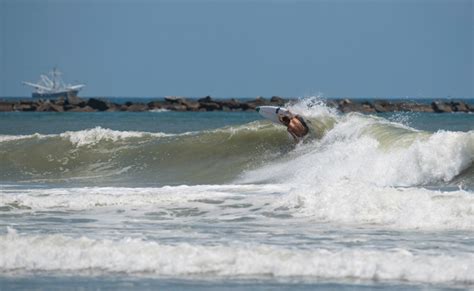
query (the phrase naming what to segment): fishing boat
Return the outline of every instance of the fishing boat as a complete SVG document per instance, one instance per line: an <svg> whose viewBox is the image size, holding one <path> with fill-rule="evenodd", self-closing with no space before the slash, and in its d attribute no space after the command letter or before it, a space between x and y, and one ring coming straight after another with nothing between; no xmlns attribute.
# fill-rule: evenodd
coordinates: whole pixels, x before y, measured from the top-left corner
<svg viewBox="0 0 474 291"><path fill-rule="evenodd" d="M35 90L32 94L32 98L57 99L61 97L65 98L77 96L78 92L86 85L82 84L73 85L64 83L61 77L62 73L55 67L49 74L44 74L40 75L40 80L36 83L28 82L24 81L23 84L33 87Z"/></svg>

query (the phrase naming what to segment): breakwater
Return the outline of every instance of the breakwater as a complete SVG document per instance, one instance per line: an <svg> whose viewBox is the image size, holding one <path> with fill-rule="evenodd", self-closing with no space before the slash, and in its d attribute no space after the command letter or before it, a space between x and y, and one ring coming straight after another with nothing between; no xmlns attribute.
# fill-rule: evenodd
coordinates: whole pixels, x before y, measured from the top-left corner
<svg viewBox="0 0 474 291"><path fill-rule="evenodd" d="M47 100L37 99L16 101L0 100L0 112L9 112L13 111L28 112L112 112L120 111L139 112L158 110L181 111L253 111L256 107L266 105L282 106L295 100L276 96L269 98L258 97L254 99L215 99L209 96L201 98L167 97L145 103L129 101L122 104L115 103L105 98L90 98L86 99L77 97L71 97L54 100ZM344 113L352 112L373 113L402 111L409 112L431 112L440 113L463 112L465 113L474 112L474 104L469 104L461 100L436 100L429 103L420 103L412 101L377 100L337 99L331 99L324 101L327 106L335 108Z"/></svg>

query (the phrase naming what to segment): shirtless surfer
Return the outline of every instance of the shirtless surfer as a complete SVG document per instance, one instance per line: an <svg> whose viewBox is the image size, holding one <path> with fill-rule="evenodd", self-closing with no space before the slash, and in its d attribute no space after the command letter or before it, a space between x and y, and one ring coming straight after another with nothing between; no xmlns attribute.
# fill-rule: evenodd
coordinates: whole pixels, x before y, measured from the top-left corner
<svg viewBox="0 0 474 291"><path fill-rule="evenodd" d="M308 134L309 130L308 126L304 120L301 116L297 115L289 114L291 115L283 115L279 117L280 121L286 126L287 126L287 130L295 140L297 142L301 140L304 136Z"/></svg>

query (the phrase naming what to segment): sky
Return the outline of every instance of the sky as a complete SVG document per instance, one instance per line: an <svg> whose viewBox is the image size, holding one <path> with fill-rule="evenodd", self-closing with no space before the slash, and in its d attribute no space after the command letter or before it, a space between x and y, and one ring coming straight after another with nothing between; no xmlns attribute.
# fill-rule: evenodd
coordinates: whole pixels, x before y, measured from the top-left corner
<svg viewBox="0 0 474 291"><path fill-rule="evenodd" d="M154 97L171 95L197 97L201 96L228 97L280 96L295 97L320 95L326 97L413 97L428 98L433 97L474 98L474 0L336 0L330 1L250 0L197 0L153 1L135 0L0 0L0 96L30 96L31 90L20 81L38 81L40 74L50 71L55 65L64 73L63 78L68 83L78 82L87 84L80 96Z"/></svg>

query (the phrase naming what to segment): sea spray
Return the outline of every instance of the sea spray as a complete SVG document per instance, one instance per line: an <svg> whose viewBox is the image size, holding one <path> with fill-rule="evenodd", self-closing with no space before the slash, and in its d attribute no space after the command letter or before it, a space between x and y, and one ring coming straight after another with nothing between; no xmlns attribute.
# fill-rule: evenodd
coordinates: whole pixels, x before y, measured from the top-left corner
<svg viewBox="0 0 474 291"><path fill-rule="evenodd" d="M270 181L298 184L309 184L320 185L346 180L382 186L394 186L443 185L467 169L473 166L474 156L474 131L464 132L453 132L441 131L434 133L418 131L397 123L389 122L383 119L357 114L341 117L337 124L320 140L316 139L297 147L284 158L272 162L258 169L244 173L242 180L246 182Z"/></svg>

